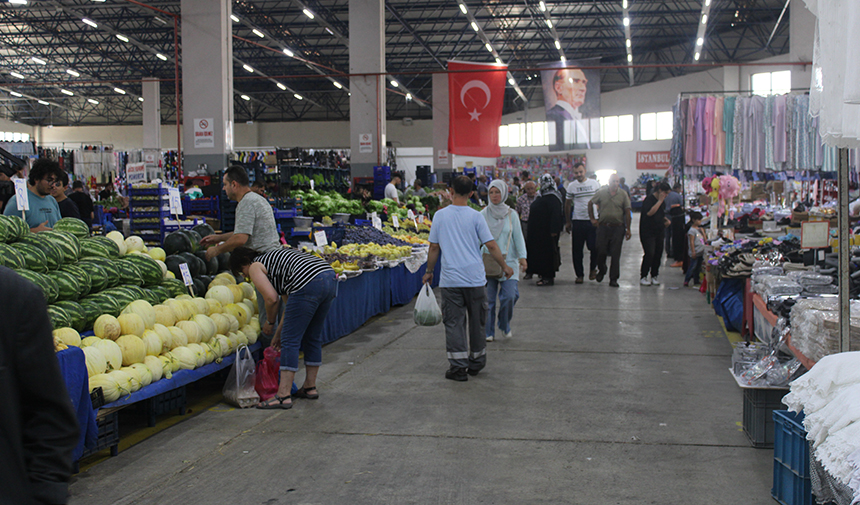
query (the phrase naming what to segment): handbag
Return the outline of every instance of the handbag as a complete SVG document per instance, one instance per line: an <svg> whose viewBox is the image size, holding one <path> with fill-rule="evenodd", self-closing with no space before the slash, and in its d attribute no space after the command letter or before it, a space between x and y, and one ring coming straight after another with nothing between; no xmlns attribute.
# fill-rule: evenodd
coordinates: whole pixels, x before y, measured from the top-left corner
<svg viewBox="0 0 860 505"><path fill-rule="evenodd" d="M484 266L486 278L493 279L500 279L506 277L503 269L496 261L490 253L482 253L482 258ZM512 236L513 223L511 217L512 213L509 214L510 228L509 238L507 242L508 248L510 247L510 243ZM506 258L506 254L502 254L503 258Z"/></svg>

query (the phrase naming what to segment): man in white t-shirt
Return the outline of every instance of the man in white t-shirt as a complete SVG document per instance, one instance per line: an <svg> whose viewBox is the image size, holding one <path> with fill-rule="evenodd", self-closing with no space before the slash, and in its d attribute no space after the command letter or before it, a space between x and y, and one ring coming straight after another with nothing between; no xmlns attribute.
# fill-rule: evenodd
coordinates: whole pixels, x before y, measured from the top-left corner
<svg viewBox="0 0 860 505"><path fill-rule="evenodd" d="M395 201L399 204L399 200L398 191L396 186L401 183L401 178L399 174L392 174L391 180L386 186L384 192L384 197Z"/></svg>
<svg viewBox="0 0 860 505"><path fill-rule="evenodd" d="M583 262L584 256L583 245L587 246L590 254L590 266L589 279L594 280L596 276L597 265L596 244L596 229L591 223L588 213L588 202L600 188L600 184L596 180L587 178L585 166L581 161L574 166L573 174L575 179L568 184L565 205L566 230L572 234L572 247L573 263L576 276L575 284L582 284L584 280L584 271Z"/></svg>

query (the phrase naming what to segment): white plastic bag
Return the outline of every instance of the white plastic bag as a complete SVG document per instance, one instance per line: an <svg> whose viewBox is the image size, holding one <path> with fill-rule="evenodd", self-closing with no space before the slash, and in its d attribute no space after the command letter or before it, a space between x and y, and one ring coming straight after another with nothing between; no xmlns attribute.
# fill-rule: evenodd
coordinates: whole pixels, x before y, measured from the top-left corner
<svg viewBox="0 0 860 505"><path fill-rule="evenodd" d="M222 393L227 403L242 408L255 407L259 402L259 397L255 389L255 375L256 365L246 345L240 345L236 351L236 358L223 389Z"/></svg>
<svg viewBox="0 0 860 505"><path fill-rule="evenodd" d="M442 322L442 313L437 302L435 297L428 283L424 287L419 293L414 308L414 319L415 323L421 326L435 326Z"/></svg>

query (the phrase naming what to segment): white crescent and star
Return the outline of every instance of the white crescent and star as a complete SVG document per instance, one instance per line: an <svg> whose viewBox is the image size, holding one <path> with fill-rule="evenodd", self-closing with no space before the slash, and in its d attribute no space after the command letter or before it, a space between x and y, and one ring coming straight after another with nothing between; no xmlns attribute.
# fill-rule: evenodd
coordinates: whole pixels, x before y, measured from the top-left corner
<svg viewBox="0 0 860 505"><path fill-rule="evenodd" d="M486 102L482 109L489 105L491 98L491 91L485 82L478 80L470 80L462 88L460 94L460 100L464 107L466 107L465 98L466 93L473 88L477 88L484 92L486 97ZM477 108L473 108L473 111L468 113L470 116L470 121L479 121L479 117L482 113L478 112Z"/></svg>

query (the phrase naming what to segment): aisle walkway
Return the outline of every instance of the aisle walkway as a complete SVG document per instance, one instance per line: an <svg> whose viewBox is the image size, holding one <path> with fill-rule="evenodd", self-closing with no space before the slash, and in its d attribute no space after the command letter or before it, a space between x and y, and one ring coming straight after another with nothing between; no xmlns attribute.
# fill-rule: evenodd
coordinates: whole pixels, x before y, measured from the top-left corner
<svg viewBox="0 0 860 505"><path fill-rule="evenodd" d="M642 251L636 237L625 244L620 290L592 282L574 286L568 235L562 239L563 267L555 287L539 288L531 281L520 281L521 298L516 308L513 340L490 343L487 369L464 384L443 379L446 363L442 327L415 327L410 306L398 308L324 349L319 401L300 400L290 411L233 410L222 404L165 431L76 477L71 504L478 504L771 504L772 451L751 449L741 429L742 394L729 374L731 348L715 316L698 291L683 288L680 270L667 268L660 287L639 287L637 270Z"/></svg>

